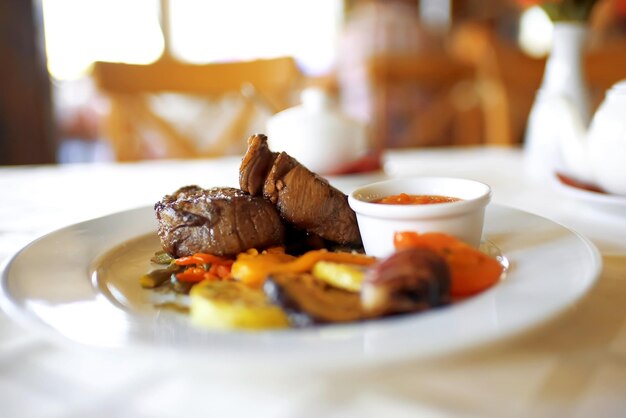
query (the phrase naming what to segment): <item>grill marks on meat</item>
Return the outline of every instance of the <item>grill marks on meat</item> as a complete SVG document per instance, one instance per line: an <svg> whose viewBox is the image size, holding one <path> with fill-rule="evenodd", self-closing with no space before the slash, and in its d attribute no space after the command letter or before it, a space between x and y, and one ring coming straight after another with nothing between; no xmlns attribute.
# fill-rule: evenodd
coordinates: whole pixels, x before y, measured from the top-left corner
<svg viewBox="0 0 626 418"><path fill-rule="evenodd" d="M300 228L318 235L328 240L342 244L353 245L360 245L361 241L356 219L354 212L348 206L347 197L337 190L331 187L326 181L315 175L299 164L288 172L282 179L276 180L277 190L273 196L276 196L276 203L281 216Z"/></svg>
<svg viewBox="0 0 626 418"><path fill-rule="evenodd" d="M275 206L262 197L251 196L241 190L233 188L219 188L205 189L195 186L186 186L165 197L154 205L158 222L158 233L163 249L174 257L188 256L198 252L203 252L221 256L232 256L251 248L263 249L284 243L284 226Z"/></svg>
<svg viewBox="0 0 626 418"><path fill-rule="evenodd" d="M240 188L253 195L261 194L275 204L282 217L295 227L317 235L327 240L344 245L361 246L361 240L355 214L349 206L347 196L329 184L326 180L305 168L296 160L284 152L274 153L268 149L266 135L254 135L248 141L248 149L240 168Z"/></svg>

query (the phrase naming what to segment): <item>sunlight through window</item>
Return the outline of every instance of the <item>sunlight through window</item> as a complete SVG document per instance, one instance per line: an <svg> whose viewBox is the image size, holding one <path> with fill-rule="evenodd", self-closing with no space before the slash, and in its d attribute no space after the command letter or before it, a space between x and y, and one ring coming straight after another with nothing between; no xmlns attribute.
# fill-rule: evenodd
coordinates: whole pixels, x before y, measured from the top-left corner
<svg viewBox="0 0 626 418"><path fill-rule="evenodd" d="M197 63L293 56L307 73L316 74L328 71L333 61L336 41L343 17L342 0L293 1L287 0L234 0L224 1L170 0L170 30L172 54L181 60ZM42 0L49 72L57 79L74 79L85 75L91 64L96 60L144 64L157 60L163 54L164 42L159 23L159 0Z"/></svg>
<svg viewBox="0 0 626 418"><path fill-rule="evenodd" d="M191 0L180 0L171 2L172 53L183 60L199 63L234 60L244 60L285 56L294 56L305 71L315 73L327 71L334 57L335 44L342 20L342 0L305 1L277 0L256 1L252 0L231 0L227 2L214 0L202 2Z"/></svg>
<svg viewBox="0 0 626 418"><path fill-rule="evenodd" d="M49 72L57 79L73 79L83 76L91 64L97 60L144 64L156 60L163 51L163 40L158 21L158 0L134 0L130 1L120 0L93 1L75 0L43 0L44 23Z"/></svg>

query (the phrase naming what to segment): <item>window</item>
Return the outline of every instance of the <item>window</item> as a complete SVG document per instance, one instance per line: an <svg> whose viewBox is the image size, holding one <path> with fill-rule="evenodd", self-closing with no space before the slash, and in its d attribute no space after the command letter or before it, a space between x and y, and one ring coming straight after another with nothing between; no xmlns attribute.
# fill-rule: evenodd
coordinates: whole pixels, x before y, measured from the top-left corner
<svg viewBox="0 0 626 418"><path fill-rule="evenodd" d="M215 0L169 0L165 18L169 19L171 54L182 60L199 63L246 59L265 58L288 55L294 56L305 73L318 74L326 72L333 63L336 39L343 19L343 0L230 0L226 2ZM160 4L159 0L42 0L49 70L54 77L60 80L78 78L85 74L91 63L96 60L135 63L148 63L156 60L162 55L165 43L159 26Z"/></svg>
<svg viewBox="0 0 626 418"><path fill-rule="evenodd" d="M181 59L200 63L228 60L245 60L257 58L265 58L290 55L296 58L306 73L321 73L328 70L334 57L336 39L342 20L342 2L335 0L311 0L307 1L279 0L233 0L225 1L211 0L202 2L194 0L179 0L171 2L171 13L172 53Z"/></svg>
<svg viewBox="0 0 626 418"><path fill-rule="evenodd" d="M44 23L49 72L58 80L81 78L92 63L97 60L136 63L148 63L157 59L162 53L164 44L158 20L158 0L43 0Z"/></svg>

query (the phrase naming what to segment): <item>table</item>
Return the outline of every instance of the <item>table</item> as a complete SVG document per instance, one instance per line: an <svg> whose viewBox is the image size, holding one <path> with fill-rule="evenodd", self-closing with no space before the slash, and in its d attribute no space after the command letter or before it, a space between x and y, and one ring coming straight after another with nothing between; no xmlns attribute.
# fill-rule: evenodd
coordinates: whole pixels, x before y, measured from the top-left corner
<svg viewBox="0 0 626 418"><path fill-rule="evenodd" d="M311 417L517 416L618 417L626 412L626 213L610 213L558 194L549 182L535 182L525 179L521 150L506 148L455 148L394 151L385 155L385 172L330 180L346 192L360 184L389 176L432 175L460 176L487 182L493 187L494 202L519 208L559 222L587 236L602 252L604 268L598 283L575 307L539 327L505 340L431 361L410 361L381 368L317 373L300 376L279 372L253 376L242 370L215 373L174 359L155 359L101 351L52 340L0 313L0 417L141 417L200 416ZM36 237L69 224L126 209L152 204L166 194L185 184L237 186L238 157L214 160L145 162L132 164L99 164L0 168L0 261Z"/></svg>

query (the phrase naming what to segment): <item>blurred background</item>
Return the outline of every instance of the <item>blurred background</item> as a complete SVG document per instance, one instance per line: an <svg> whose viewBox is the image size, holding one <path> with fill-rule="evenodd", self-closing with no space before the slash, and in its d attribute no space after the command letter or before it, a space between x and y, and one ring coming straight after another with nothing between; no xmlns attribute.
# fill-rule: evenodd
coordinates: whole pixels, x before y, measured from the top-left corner
<svg viewBox="0 0 626 418"><path fill-rule="evenodd" d="M528 0L236 0L225 1L169 0L0 0L0 161L1 165L142 160L160 158L191 158L240 153L249 134L264 131L265 121L277 112L299 103L301 90L310 86L322 90L339 104L343 112L367 126L371 148L482 145L521 146L525 125L550 47L553 24L543 10ZM611 56L626 54L626 0L599 0L589 20L588 52L601 67L588 69L589 82L596 105L617 76L601 69L611 66Z"/></svg>

